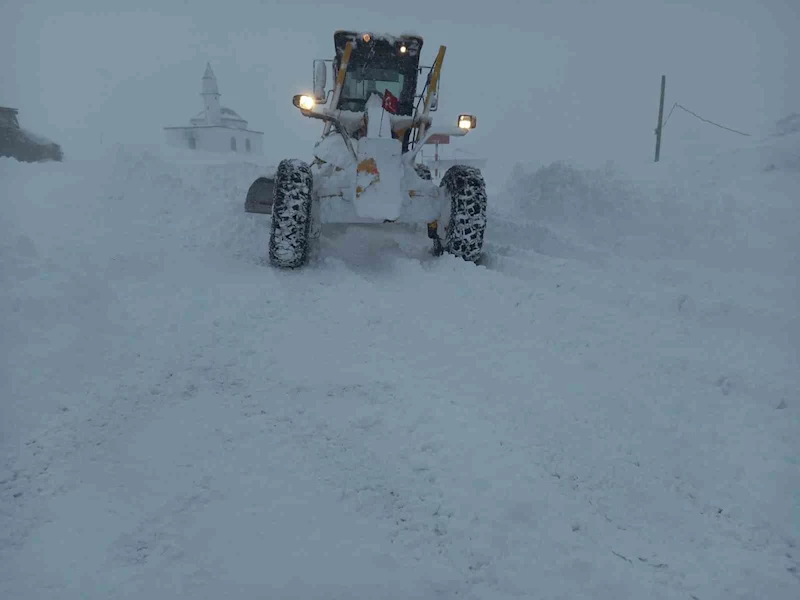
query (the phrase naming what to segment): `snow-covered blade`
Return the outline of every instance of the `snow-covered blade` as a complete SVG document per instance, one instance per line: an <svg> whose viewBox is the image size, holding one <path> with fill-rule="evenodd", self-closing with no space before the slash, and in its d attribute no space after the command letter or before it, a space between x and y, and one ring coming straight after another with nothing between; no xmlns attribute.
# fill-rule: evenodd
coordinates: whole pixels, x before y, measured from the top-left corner
<svg viewBox="0 0 800 600"><path fill-rule="evenodd" d="M245 212L261 214L271 214L274 200L275 187L275 181L274 177L260 177L253 182L248 190L245 202Z"/></svg>

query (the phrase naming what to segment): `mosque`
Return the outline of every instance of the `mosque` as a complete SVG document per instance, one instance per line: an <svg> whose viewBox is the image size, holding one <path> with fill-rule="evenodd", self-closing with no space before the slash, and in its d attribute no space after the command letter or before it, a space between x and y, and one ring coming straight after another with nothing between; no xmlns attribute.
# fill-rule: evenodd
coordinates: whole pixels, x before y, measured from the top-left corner
<svg viewBox="0 0 800 600"><path fill-rule="evenodd" d="M201 83L201 95L205 108L190 120L190 126L164 127L166 140L169 145L177 147L223 153L228 152L263 154L263 132L248 130L247 121L230 108L221 106L219 89L216 77L208 62Z"/></svg>

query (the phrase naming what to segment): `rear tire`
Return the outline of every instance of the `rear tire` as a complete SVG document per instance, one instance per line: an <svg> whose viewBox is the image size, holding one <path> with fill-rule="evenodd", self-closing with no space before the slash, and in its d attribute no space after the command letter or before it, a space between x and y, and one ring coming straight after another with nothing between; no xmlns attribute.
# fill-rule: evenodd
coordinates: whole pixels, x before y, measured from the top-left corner
<svg viewBox="0 0 800 600"><path fill-rule="evenodd" d="M271 265L280 268L299 268L307 262L309 251L309 233L312 202L313 180L309 164L297 159L285 159L279 165L275 176L274 191L274 200L272 208L272 220L269 245L269 260Z"/></svg>
<svg viewBox="0 0 800 600"><path fill-rule="evenodd" d="M475 167L456 165L449 168L439 185L446 190L451 202L450 219L446 231L444 250L467 261L477 262L481 257L486 221L487 198L484 180L480 170Z"/></svg>

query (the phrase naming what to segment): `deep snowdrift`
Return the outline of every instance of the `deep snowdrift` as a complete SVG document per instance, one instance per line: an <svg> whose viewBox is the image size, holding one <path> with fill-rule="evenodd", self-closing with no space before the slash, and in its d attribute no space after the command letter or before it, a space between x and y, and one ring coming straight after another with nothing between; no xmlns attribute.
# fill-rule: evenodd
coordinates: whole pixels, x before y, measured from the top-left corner
<svg viewBox="0 0 800 600"><path fill-rule="evenodd" d="M308 270L285 273L264 266L269 217L242 212L247 185L268 166L136 148L118 148L105 162L26 165L0 159L0 180L7 184L0 227L3 436L4 461L0 478L0 596L10 598L518 598L796 598L798 594L798 383L796 295L798 134L789 134L718 157L712 164L657 165L629 178L613 166L593 171L559 163L534 172L521 171L493 208L484 266L428 255L425 234L404 229L330 228Z"/></svg>
<svg viewBox="0 0 800 600"><path fill-rule="evenodd" d="M549 229L580 247L591 245L593 251L639 258L676 258L726 268L738 261L738 266L786 273L794 264L791 252L798 247L796 190L793 186L800 171L800 134L785 132L785 137L752 144L707 161L655 164L643 169L633 178L611 162L600 169L585 169L563 161L534 169L516 168L507 191L507 201L500 206L508 214L512 212ZM792 262L769 265L775 259ZM796 245L776 248L775 243Z"/></svg>

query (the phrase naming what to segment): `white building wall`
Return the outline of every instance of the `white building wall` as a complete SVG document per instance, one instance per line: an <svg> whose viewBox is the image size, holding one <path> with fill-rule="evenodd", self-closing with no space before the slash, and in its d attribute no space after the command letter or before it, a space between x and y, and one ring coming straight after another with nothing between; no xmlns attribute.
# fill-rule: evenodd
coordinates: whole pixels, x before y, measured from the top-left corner
<svg viewBox="0 0 800 600"><path fill-rule="evenodd" d="M175 147L192 149L191 138L195 140L194 149L220 153L235 152L239 154L248 154L263 155L263 133L223 127L191 127L189 128L166 128L165 132L168 144ZM235 151L232 147L231 139L235 139ZM248 140L250 144L250 151L246 150Z"/></svg>
<svg viewBox="0 0 800 600"><path fill-rule="evenodd" d="M174 147L181 148L191 148L190 141L190 134L192 130L189 128L164 128L167 144Z"/></svg>
<svg viewBox="0 0 800 600"><path fill-rule="evenodd" d="M253 135L251 140L252 148L252 154L262 155L264 154L263 141L264 135L261 133Z"/></svg>

